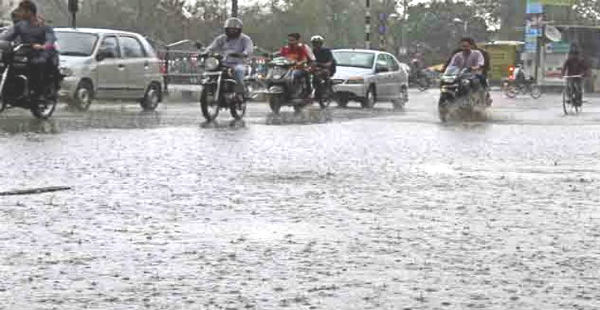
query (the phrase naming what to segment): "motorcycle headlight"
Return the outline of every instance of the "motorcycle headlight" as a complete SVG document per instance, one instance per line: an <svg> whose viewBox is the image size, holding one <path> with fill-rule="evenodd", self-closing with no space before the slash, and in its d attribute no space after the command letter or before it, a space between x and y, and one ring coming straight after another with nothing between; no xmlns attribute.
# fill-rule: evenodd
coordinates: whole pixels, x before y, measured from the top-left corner
<svg viewBox="0 0 600 310"><path fill-rule="evenodd" d="M220 64L220 62L217 58L213 57L210 57L205 60L205 66L206 70L210 71L214 71L218 69Z"/></svg>
<svg viewBox="0 0 600 310"><path fill-rule="evenodd" d="M461 83L463 86L469 86L471 83L471 81L466 79L464 80L462 80Z"/></svg>

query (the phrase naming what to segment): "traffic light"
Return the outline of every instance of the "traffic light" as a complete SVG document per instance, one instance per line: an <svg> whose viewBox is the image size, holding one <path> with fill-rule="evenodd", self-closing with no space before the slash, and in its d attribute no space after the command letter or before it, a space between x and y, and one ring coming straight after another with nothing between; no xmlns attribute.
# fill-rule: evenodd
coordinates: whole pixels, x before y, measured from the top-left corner
<svg viewBox="0 0 600 310"><path fill-rule="evenodd" d="M68 2L68 6L69 12L74 13L76 13L78 11L79 7L79 0L69 0Z"/></svg>

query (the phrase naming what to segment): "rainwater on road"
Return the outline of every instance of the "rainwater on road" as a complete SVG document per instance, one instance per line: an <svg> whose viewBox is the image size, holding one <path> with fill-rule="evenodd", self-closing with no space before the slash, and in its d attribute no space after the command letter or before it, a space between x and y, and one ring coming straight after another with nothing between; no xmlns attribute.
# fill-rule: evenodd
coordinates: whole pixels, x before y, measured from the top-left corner
<svg viewBox="0 0 600 310"><path fill-rule="evenodd" d="M154 113L143 113L136 104L97 103L87 112L74 112L61 105L50 121L36 121L25 111L10 110L0 116L0 191L55 186L72 187L67 191L25 196L0 196L0 309L496 309L599 309L600 301L600 98L590 98L580 116L563 116L560 96L548 94L537 101L529 98L507 99L497 92L487 118L473 122L439 122L436 109L436 91L412 92L405 111L392 111L391 104L380 104L368 112L351 103L350 108L319 111L316 106L296 116L288 109L275 118L264 103L251 103L245 122L234 122L224 111L215 125L203 123L198 103L165 103Z"/></svg>

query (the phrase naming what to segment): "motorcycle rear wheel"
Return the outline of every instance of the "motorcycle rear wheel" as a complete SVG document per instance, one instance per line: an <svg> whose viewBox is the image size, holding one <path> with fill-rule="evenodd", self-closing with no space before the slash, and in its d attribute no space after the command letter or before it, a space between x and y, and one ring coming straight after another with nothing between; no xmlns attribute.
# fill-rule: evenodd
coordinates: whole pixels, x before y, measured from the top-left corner
<svg viewBox="0 0 600 310"><path fill-rule="evenodd" d="M269 105L271 109L272 113L278 115L280 112L282 101L283 100L281 96L274 95L274 96L269 97Z"/></svg>
<svg viewBox="0 0 600 310"><path fill-rule="evenodd" d="M45 99L43 103L41 102L34 102L33 105L30 110L35 117L39 119L46 119L50 118L55 110L57 104L57 100L55 99Z"/></svg>

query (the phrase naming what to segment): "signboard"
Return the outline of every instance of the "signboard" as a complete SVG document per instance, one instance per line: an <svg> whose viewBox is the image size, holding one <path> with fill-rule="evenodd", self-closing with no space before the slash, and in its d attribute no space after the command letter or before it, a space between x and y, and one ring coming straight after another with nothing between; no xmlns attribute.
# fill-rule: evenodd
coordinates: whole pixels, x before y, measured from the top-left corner
<svg viewBox="0 0 600 310"><path fill-rule="evenodd" d="M543 13L543 6L542 2L539 1L541 0L527 0L526 13L529 14L539 14Z"/></svg>
<svg viewBox="0 0 600 310"><path fill-rule="evenodd" d="M537 0L543 5L563 6L571 6L575 4L575 1L573 0Z"/></svg>
<svg viewBox="0 0 600 310"><path fill-rule="evenodd" d="M546 51L547 53L558 54L566 54L570 51L571 44L567 42L562 41L560 42L552 42L547 44L546 47Z"/></svg>

